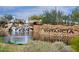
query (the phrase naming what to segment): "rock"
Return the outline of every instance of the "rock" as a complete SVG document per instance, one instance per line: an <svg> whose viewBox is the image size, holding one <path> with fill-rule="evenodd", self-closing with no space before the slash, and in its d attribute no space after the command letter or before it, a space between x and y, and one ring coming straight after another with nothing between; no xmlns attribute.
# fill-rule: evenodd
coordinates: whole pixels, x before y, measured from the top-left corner
<svg viewBox="0 0 79 59"><path fill-rule="evenodd" d="M9 36L9 34L5 29L1 28L0 29L0 36Z"/></svg>

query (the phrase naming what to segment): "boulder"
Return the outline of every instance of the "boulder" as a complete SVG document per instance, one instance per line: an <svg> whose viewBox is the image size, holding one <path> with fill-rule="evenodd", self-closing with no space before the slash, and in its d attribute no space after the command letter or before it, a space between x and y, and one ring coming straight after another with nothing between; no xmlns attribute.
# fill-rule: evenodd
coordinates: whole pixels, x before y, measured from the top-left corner
<svg viewBox="0 0 79 59"><path fill-rule="evenodd" d="M0 36L9 36L9 33L4 29L0 28Z"/></svg>

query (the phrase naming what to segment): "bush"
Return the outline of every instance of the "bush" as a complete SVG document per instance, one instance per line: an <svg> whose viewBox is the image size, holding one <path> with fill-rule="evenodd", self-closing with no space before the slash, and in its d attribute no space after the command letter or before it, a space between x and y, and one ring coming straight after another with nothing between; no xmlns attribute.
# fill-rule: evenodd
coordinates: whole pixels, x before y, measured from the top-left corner
<svg viewBox="0 0 79 59"><path fill-rule="evenodd" d="M65 43L61 42L56 42L52 44L53 49L57 50L55 51L64 52L73 52L74 51L71 47L66 45Z"/></svg>
<svg viewBox="0 0 79 59"><path fill-rule="evenodd" d="M4 38L3 36L0 36L0 43L2 43Z"/></svg>
<svg viewBox="0 0 79 59"><path fill-rule="evenodd" d="M33 41L27 45L24 50L24 51L37 52L70 52L75 51L69 46L68 46L62 42L56 42L52 43L41 41Z"/></svg>
<svg viewBox="0 0 79 59"><path fill-rule="evenodd" d="M70 43L71 47L75 49L77 51L79 51L79 37L77 36L72 38Z"/></svg>

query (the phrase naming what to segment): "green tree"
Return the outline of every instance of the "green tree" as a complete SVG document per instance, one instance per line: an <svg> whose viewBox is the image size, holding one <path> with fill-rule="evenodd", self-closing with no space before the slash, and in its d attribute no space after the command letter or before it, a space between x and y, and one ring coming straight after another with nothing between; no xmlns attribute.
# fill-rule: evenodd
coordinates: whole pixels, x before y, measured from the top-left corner
<svg viewBox="0 0 79 59"><path fill-rule="evenodd" d="M63 13L60 11L52 10L49 12L50 11L46 11L43 13L42 22L42 23L51 24L61 24L61 23L63 20L62 15L63 17Z"/></svg>
<svg viewBox="0 0 79 59"><path fill-rule="evenodd" d="M0 18L0 27L4 27L7 23L7 21L3 16L1 17Z"/></svg>
<svg viewBox="0 0 79 59"><path fill-rule="evenodd" d="M42 16L42 23L49 24L50 23L51 25L52 21L52 16L49 11L45 11L43 15ZM54 22L54 21L53 20L53 22Z"/></svg>
<svg viewBox="0 0 79 59"><path fill-rule="evenodd" d="M72 17L73 23L74 21L79 22L79 8L76 7L72 12L71 19Z"/></svg>
<svg viewBox="0 0 79 59"><path fill-rule="evenodd" d="M70 17L72 16L68 15L63 15L63 17L62 17L64 21L63 23L67 25L69 24L69 21L71 21Z"/></svg>
<svg viewBox="0 0 79 59"><path fill-rule="evenodd" d="M40 20L41 18L41 16L39 15L34 15L28 18L31 20Z"/></svg>
<svg viewBox="0 0 79 59"><path fill-rule="evenodd" d="M13 16L11 15L5 14L7 15L5 15L1 17L0 18L0 26L4 27L7 23L13 19Z"/></svg>
<svg viewBox="0 0 79 59"><path fill-rule="evenodd" d="M13 19L13 16L8 14L5 14L3 17L8 20L8 21Z"/></svg>
<svg viewBox="0 0 79 59"><path fill-rule="evenodd" d="M63 13L60 11L58 11L56 16L58 17L56 17L58 24L62 24L63 20Z"/></svg>

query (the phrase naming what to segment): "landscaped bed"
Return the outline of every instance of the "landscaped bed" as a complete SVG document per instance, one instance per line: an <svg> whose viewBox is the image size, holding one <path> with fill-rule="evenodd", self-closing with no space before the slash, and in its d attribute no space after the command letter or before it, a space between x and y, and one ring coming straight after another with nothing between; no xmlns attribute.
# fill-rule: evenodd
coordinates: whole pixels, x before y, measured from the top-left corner
<svg viewBox="0 0 79 59"><path fill-rule="evenodd" d="M0 43L2 43L4 38L3 36L0 36Z"/></svg>
<svg viewBox="0 0 79 59"><path fill-rule="evenodd" d="M68 52L70 52L75 51L69 46L68 46L62 42L57 42L53 43L41 41L35 40L29 40L28 44L20 45L12 44L0 43L0 52L30 52L28 51L32 52L36 51L34 52L51 52L49 51L56 52L65 52L63 51Z"/></svg>

